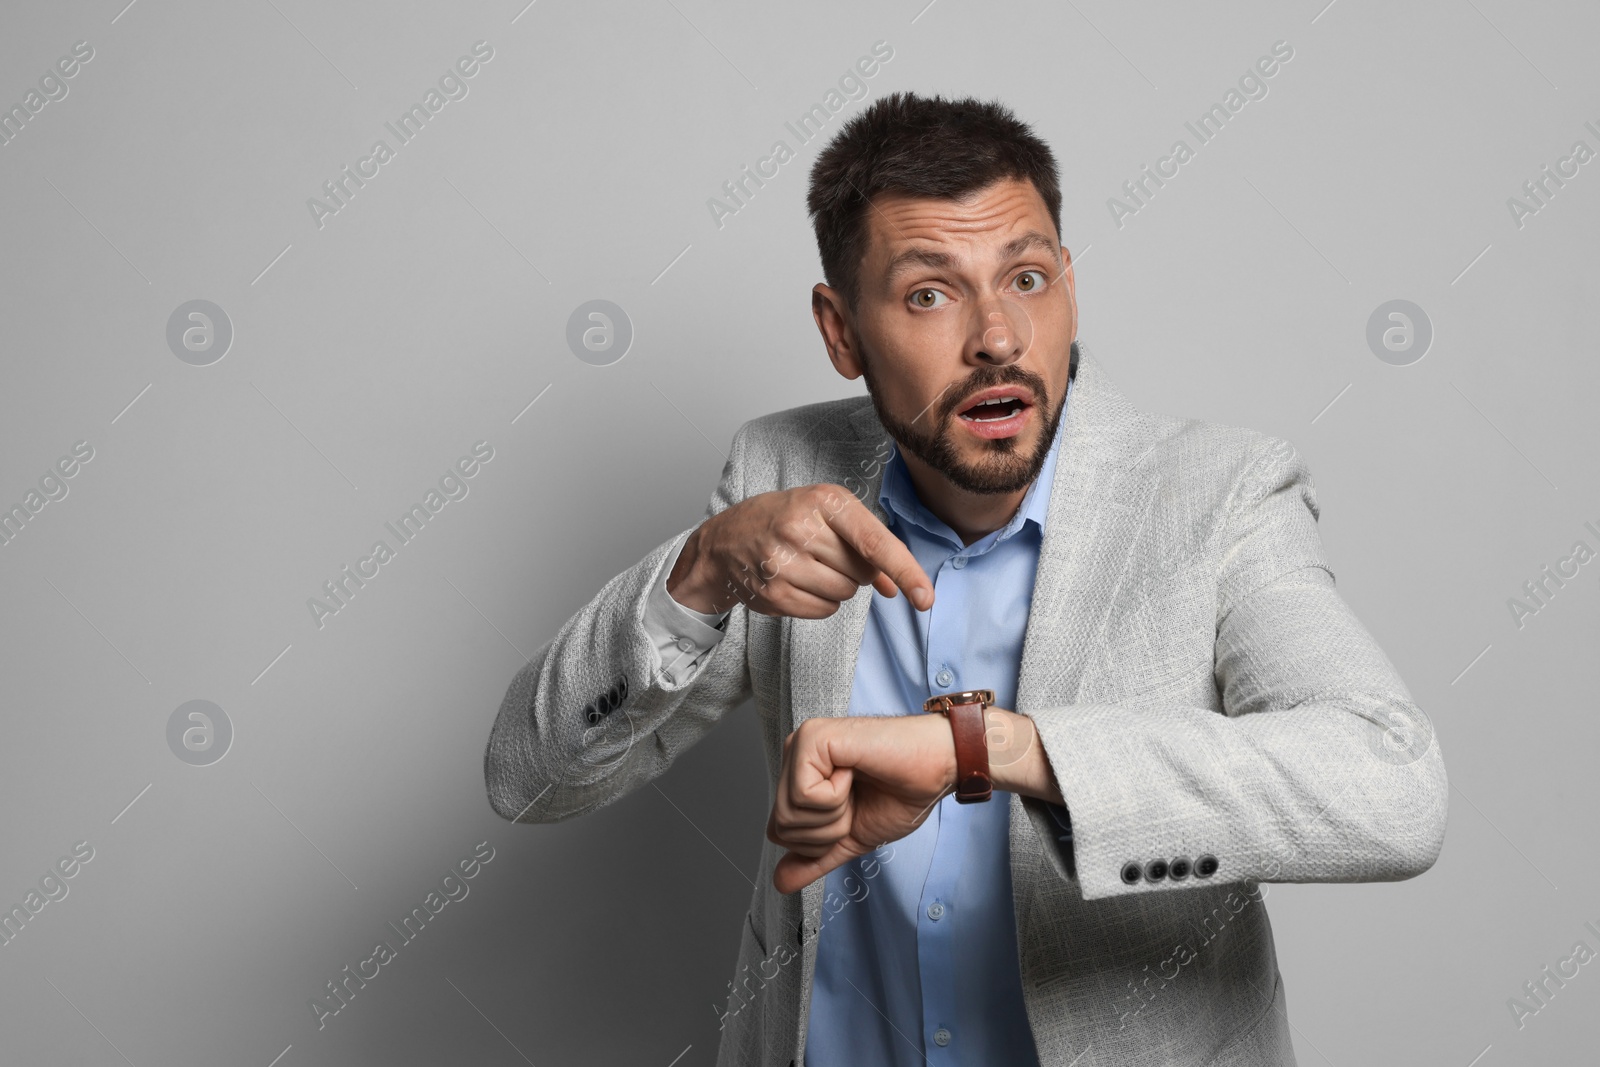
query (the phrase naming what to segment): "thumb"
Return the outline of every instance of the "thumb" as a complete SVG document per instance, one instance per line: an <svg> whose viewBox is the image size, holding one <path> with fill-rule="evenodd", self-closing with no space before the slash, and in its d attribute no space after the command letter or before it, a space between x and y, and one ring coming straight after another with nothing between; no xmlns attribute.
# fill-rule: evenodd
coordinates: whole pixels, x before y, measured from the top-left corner
<svg viewBox="0 0 1600 1067"><path fill-rule="evenodd" d="M774 887L782 894L789 894L799 890L836 868L856 857L857 853L851 850L841 841L834 844L830 850L821 857L811 858L792 852L786 853L775 866L773 877Z"/></svg>

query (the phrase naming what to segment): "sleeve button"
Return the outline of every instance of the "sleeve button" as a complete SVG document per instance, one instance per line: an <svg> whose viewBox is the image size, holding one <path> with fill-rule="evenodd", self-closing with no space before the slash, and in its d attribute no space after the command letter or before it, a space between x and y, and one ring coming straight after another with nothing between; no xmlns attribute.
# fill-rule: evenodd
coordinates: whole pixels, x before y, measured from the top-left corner
<svg viewBox="0 0 1600 1067"><path fill-rule="evenodd" d="M1175 881L1185 880L1191 871L1191 865L1188 857L1179 857L1171 861L1168 871L1169 877Z"/></svg>
<svg viewBox="0 0 1600 1067"><path fill-rule="evenodd" d="M1208 854L1202 856L1195 862L1194 873L1198 878L1208 878L1215 874L1218 868L1218 861L1215 856Z"/></svg>
<svg viewBox="0 0 1600 1067"><path fill-rule="evenodd" d="M1137 883L1141 877L1141 869L1139 864L1134 861L1130 861L1123 866L1121 872L1121 876L1123 883L1131 885Z"/></svg>
<svg viewBox="0 0 1600 1067"><path fill-rule="evenodd" d="M1145 877L1152 882L1162 881L1168 874L1168 862L1163 859L1154 859L1145 866Z"/></svg>

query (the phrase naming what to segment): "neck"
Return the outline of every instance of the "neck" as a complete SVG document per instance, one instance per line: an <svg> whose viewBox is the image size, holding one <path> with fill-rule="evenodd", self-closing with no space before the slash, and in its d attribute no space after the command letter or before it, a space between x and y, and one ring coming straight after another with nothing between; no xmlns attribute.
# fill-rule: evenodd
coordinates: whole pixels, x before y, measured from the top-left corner
<svg viewBox="0 0 1600 1067"><path fill-rule="evenodd" d="M902 451L902 456L918 498L928 510L952 529L966 546L1007 524L1016 513L1028 490L1028 485L1014 492L999 494L974 493L954 485L943 475L909 452Z"/></svg>

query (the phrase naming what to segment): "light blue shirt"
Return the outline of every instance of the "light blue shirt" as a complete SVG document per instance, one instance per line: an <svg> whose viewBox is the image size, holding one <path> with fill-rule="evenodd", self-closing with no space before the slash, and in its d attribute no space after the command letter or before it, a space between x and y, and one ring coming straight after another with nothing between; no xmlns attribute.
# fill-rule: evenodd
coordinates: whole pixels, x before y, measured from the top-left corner
<svg viewBox="0 0 1600 1067"><path fill-rule="evenodd" d="M1009 861L1009 794L997 791L987 803L962 804L947 794L914 833L827 874L804 1059L810 1067L1036 1066L1038 1062L1022 996ZM894 531L934 582L936 603L928 613L917 612L902 593L889 599L874 591L853 680L849 715L918 715L928 696L970 689L993 689L998 706L1014 710L1023 644L1061 435L1059 424L1046 461L1009 523L970 545L920 503L898 448L885 466L880 497Z"/></svg>

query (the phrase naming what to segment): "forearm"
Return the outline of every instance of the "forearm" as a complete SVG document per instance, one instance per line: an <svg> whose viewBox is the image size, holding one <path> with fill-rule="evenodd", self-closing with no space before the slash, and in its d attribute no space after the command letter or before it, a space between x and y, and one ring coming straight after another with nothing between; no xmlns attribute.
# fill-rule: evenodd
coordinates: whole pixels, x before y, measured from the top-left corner
<svg viewBox="0 0 1600 1067"><path fill-rule="evenodd" d="M1039 799L1057 805L1064 805L1063 797L1032 718L1005 709L989 708L986 713L988 752L994 789Z"/></svg>
<svg viewBox="0 0 1600 1067"><path fill-rule="evenodd" d="M665 587L674 600L693 611L703 614L713 614L728 610L731 605L731 598L717 595L728 591L711 589L705 577L706 568L698 565L701 559L700 548L706 525L714 520L708 519L693 531L674 560L665 580Z"/></svg>
<svg viewBox="0 0 1600 1067"><path fill-rule="evenodd" d="M1436 740L1427 736L1414 752L1384 753L1378 701L1344 696L1310 701L1294 708L1230 717L1199 707L1142 708L1135 714L1114 704L1082 704L1056 709L1044 731L1079 836L1074 847L1079 879L1088 898L1161 886L1124 885L1118 873L1128 862L1214 855L1222 880L1321 882L1401 880L1425 871L1438 855L1446 820L1447 782Z"/></svg>
<svg viewBox="0 0 1600 1067"><path fill-rule="evenodd" d="M644 560L615 577L518 672L504 698L485 753L485 778L492 807L505 819L553 822L599 808L665 771L675 754L695 742L729 709L748 696L748 676L744 667L742 618L730 619L722 643L735 645L709 654L692 676L664 670L644 619L649 593L682 535L654 549ZM696 699L685 702L692 683Z"/></svg>
<svg viewBox="0 0 1600 1067"><path fill-rule="evenodd" d="M553 822L599 808L665 772L677 754L702 737L724 713L750 696L751 684L745 654L745 614L737 610L723 624L714 654L707 632L674 632L670 612L650 611L651 595L696 527L661 544L637 564L615 577L519 671L507 692L491 732L485 759L485 777L492 808L511 820ZM707 520L743 499L744 426L734 436L729 459L707 507ZM705 647L663 660L663 630L675 646L684 636Z"/></svg>

